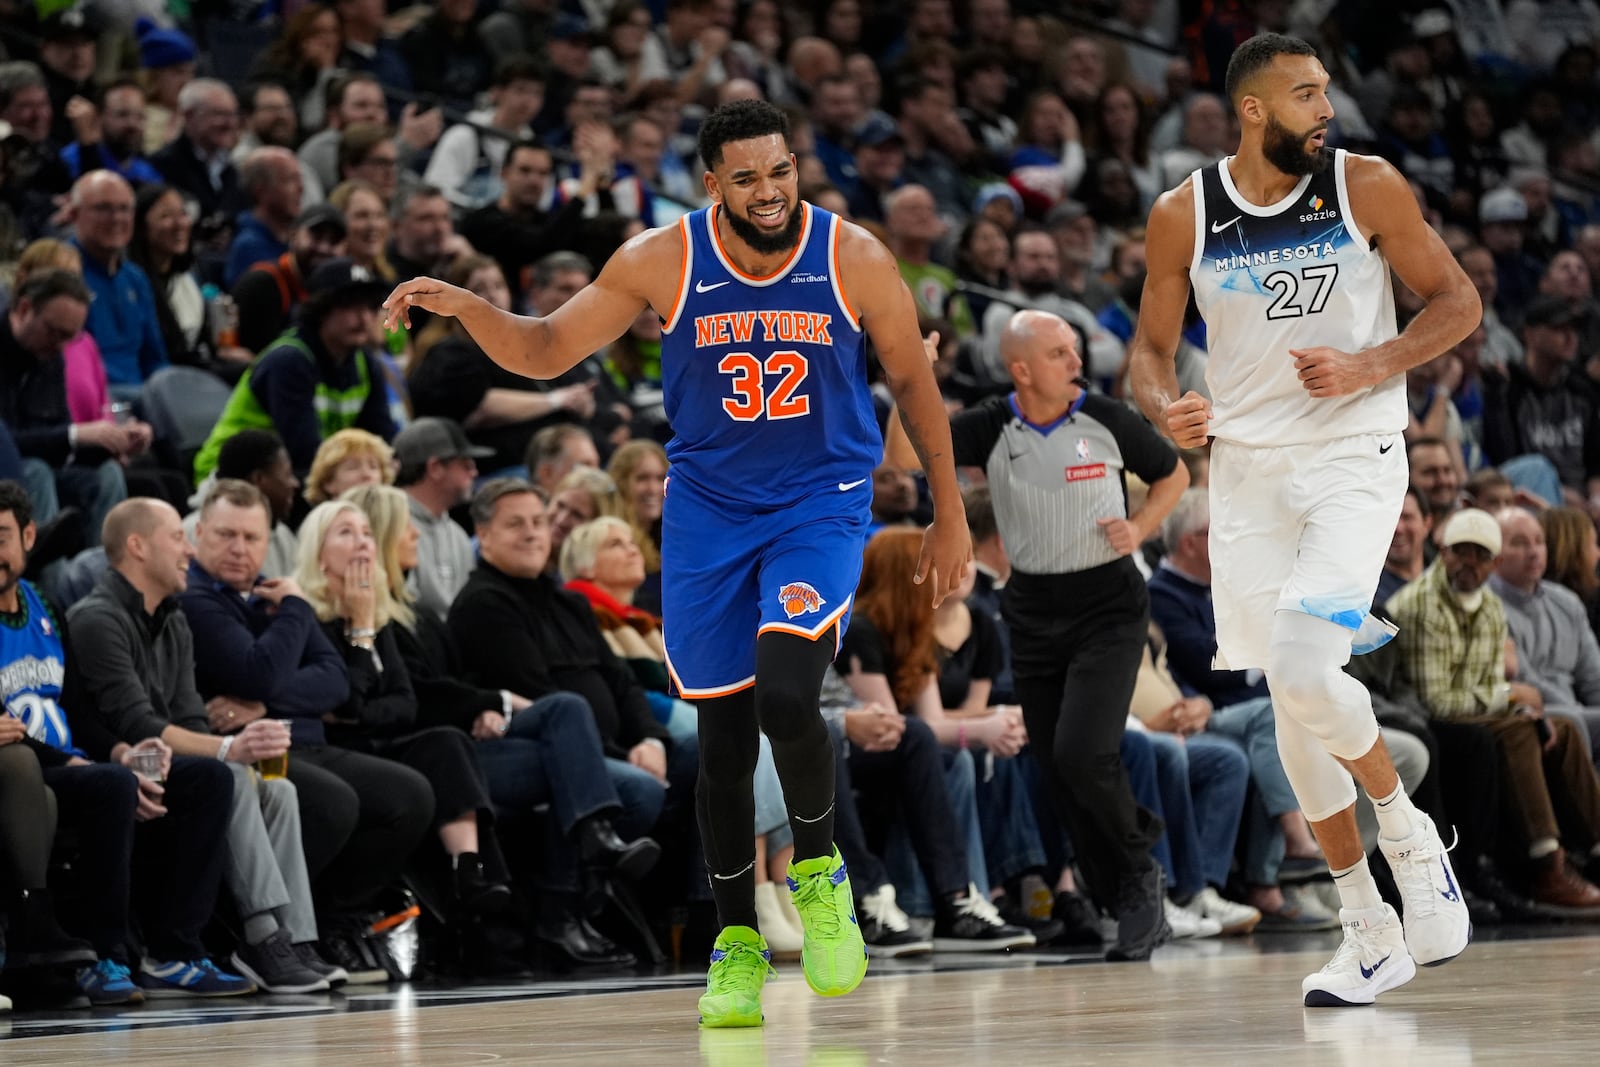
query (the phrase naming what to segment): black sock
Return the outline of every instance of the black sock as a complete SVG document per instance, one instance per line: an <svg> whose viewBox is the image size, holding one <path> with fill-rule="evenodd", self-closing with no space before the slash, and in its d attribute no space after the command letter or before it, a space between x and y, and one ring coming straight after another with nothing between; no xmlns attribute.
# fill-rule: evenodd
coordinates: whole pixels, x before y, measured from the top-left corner
<svg viewBox="0 0 1600 1067"><path fill-rule="evenodd" d="M761 727L768 737L790 817L790 827L794 837L795 862L833 855L835 764L831 738L819 711L821 683L834 655L835 642L831 631L814 640L776 631L759 636L757 646L756 701Z"/></svg>
<svg viewBox="0 0 1600 1067"><path fill-rule="evenodd" d="M696 810L712 893L721 926L757 926L754 898L754 804L752 780L758 754L754 688L731 695L697 702L700 762L696 794Z"/></svg>

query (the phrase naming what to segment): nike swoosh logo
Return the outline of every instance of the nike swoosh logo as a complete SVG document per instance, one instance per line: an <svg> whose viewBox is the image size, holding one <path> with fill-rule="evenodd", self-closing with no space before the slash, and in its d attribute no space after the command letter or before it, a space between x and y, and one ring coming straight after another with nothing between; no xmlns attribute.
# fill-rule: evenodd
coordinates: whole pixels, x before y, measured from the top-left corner
<svg viewBox="0 0 1600 1067"><path fill-rule="evenodd" d="M846 492L859 486L865 483L866 479L860 479L849 483L839 482L838 487L839 491Z"/></svg>
<svg viewBox="0 0 1600 1067"><path fill-rule="evenodd" d="M1377 961L1370 969L1364 964L1360 965L1360 970L1364 979L1371 979L1391 956L1386 956L1381 960Z"/></svg>
<svg viewBox="0 0 1600 1067"><path fill-rule="evenodd" d="M1242 215L1236 217L1226 222L1220 223L1213 223L1210 230L1215 234L1227 229L1242 219Z"/></svg>
<svg viewBox="0 0 1600 1067"><path fill-rule="evenodd" d="M702 280L696 283L695 291L698 293L705 293L716 289L731 283L728 280L707 285Z"/></svg>
<svg viewBox="0 0 1600 1067"><path fill-rule="evenodd" d="M1394 443L1391 441L1389 444L1380 446L1380 455L1387 454L1392 448Z"/></svg>

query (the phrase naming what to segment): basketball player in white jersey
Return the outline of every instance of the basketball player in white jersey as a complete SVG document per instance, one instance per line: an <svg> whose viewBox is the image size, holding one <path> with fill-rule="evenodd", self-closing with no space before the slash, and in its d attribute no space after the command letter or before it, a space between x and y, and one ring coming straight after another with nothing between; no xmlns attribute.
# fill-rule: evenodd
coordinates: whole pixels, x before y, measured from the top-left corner
<svg viewBox="0 0 1600 1067"><path fill-rule="evenodd" d="M1445 352L1478 325L1481 309L1473 288L1438 236L1425 225L1406 180L1385 161L1326 148L1329 76L1309 45L1291 37L1264 33L1242 44L1230 60L1225 83L1243 131L1238 154L1197 172L1156 202L1147 232L1148 277L1132 353L1133 382L1140 407L1183 448L1201 447L1212 437L1210 543L1219 668L1264 671L1272 694L1282 763L1327 858L1340 894L1344 941L1331 963L1302 982L1306 1006L1360 1005L1413 978L1416 964L1439 964L1464 951L1472 932L1461 892L1436 827L1406 796L1382 742L1365 688L1341 670L1353 651L1368 651L1394 632L1367 616L1409 476L1402 433L1407 424L1404 372ZM1193 391L1179 397L1173 358L1191 285L1208 331L1210 401ZM1380 897L1357 834L1353 775L1374 801L1383 849L1401 891L1405 925ZM1397 332L1390 269L1427 304L1402 334Z"/></svg>

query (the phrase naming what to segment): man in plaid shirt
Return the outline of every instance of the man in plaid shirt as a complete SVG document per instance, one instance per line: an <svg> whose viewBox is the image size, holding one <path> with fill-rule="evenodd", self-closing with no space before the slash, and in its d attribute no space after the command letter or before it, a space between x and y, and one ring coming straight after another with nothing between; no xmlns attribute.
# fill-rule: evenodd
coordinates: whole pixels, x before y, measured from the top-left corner
<svg viewBox="0 0 1600 1067"><path fill-rule="evenodd" d="M1389 600L1387 610L1400 627L1398 639L1408 672L1430 717L1454 723L1481 724L1493 732L1502 757L1505 784L1528 844L1528 854L1536 870L1530 894L1539 903L1561 907L1600 907L1600 890L1589 879L1600 874L1600 783L1590 759L1586 735L1569 718L1545 717L1539 690L1523 682L1507 682L1507 625L1503 603L1485 584L1503 547L1499 525L1486 511L1465 508L1451 517L1444 530L1440 556L1418 580L1404 587ZM1565 793L1579 824L1566 829L1592 851L1569 863L1551 797L1551 785Z"/></svg>

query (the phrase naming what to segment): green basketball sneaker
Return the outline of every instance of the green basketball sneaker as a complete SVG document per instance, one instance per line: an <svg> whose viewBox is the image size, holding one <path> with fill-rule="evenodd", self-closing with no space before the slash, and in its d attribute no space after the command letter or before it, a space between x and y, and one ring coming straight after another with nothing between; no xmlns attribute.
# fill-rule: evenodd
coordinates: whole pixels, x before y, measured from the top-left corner
<svg viewBox="0 0 1600 1067"><path fill-rule="evenodd" d="M807 981L813 991L822 996L839 996L849 993L859 985L867 970L867 952L855 912L852 892L844 863L835 846L831 856L789 865L787 881L804 927L802 962Z"/></svg>
<svg viewBox="0 0 1600 1067"><path fill-rule="evenodd" d="M756 930L743 926L730 926L720 932L711 955L706 992L699 1000L700 1026L707 1028L758 1027L763 1023L761 990L771 969L771 954L766 941Z"/></svg>

